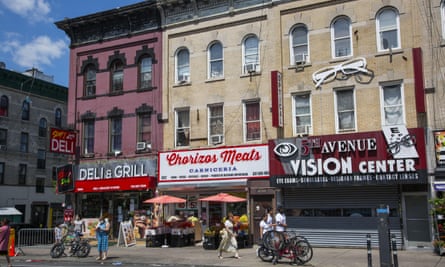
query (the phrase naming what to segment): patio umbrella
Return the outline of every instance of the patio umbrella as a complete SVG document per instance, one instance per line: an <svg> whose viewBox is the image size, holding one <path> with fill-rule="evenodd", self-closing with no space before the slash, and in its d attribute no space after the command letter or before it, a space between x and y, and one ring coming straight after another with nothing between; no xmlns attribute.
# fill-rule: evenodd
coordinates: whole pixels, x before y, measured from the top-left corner
<svg viewBox="0 0 445 267"><path fill-rule="evenodd" d="M156 197L143 201L143 203L148 203L165 204L184 203L186 202L186 199L181 198L168 195L162 195L157 197ZM165 235L164 241L164 245L161 247L168 247L167 243L167 239ZM165 218L164 207L162 209L162 216L165 223Z"/></svg>
<svg viewBox="0 0 445 267"><path fill-rule="evenodd" d="M218 194L206 197L199 199L200 201L217 202L231 203L238 202L242 202L247 200L244 198L238 197L225 193L218 193Z"/></svg>

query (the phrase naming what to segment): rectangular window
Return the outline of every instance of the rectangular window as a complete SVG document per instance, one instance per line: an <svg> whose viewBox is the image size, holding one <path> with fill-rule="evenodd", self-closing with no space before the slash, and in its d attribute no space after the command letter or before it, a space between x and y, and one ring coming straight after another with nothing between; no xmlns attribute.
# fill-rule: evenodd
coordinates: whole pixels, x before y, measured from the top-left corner
<svg viewBox="0 0 445 267"><path fill-rule="evenodd" d="M39 149L37 155L37 169L45 169L46 167L46 151L44 150Z"/></svg>
<svg viewBox="0 0 445 267"><path fill-rule="evenodd" d="M37 178L36 181L36 193L43 193L45 192L44 188L45 190L45 179L43 178Z"/></svg>
<svg viewBox="0 0 445 267"><path fill-rule="evenodd" d="M244 131L245 141L251 141L260 140L261 138L261 133L260 110L260 103L258 102L247 102L245 103L244 104Z"/></svg>
<svg viewBox="0 0 445 267"><path fill-rule="evenodd" d="M21 133L20 146L20 152L27 153L28 151L29 138L29 134L24 132Z"/></svg>
<svg viewBox="0 0 445 267"><path fill-rule="evenodd" d="M93 120L87 120L83 122L84 127L83 128L83 138L84 154L94 154L94 141L95 125L95 121Z"/></svg>
<svg viewBox="0 0 445 267"><path fill-rule="evenodd" d="M8 150L7 149L7 129L0 129L0 151Z"/></svg>
<svg viewBox="0 0 445 267"><path fill-rule="evenodd" d="M18 182L19 185L26 185L27 171L27 165L25 164L19 164Z"/></svg>
<svg viewBox="0 0 445 267"><path fill-rule="evenodd" d="M176 118L175 128L176 135L175 142L176 146L189 146L190 144L190 116L188 108L187 110L178 110L177 109L175 118Z"/></svg>
<svg viewBox="0 0 445 267"><path fill-rule="evenodd" d="M224 122L223 109L223 105L213 105L208 107L208 113L209 119L208 117L209 131L209 144L219 144L224 143Z"/></svg>
<svg viewBox="0 0 445 267"><path fill-rule="evenodd" d="M114 152L121 151L122 147L122 118L120 117L112 117L110 123L110 152Z"/></svg>
<svg viewBox="0 0 445 267"><path fill-rule="evenodd" d="M0 184L5 184L5 179L4 181L5 173L5 164L4 162L0 162Z"/></svg>
<svg viewBox="0 0 445 267"><path fill-rule="evenodd" d="M310 133L312 129L311 124L312 126L311 119L311 103L310 94L303 94L299 95L293 95L294 115L295 119L293 124L294 130L294 135L299 135L301 134L306 135Z"/></svg>
<svg viewBox="0 0 445 267"><path fill-rule="evenodd" d="M148 113L138 114L138 142L149 143L151 144L151 130L152 132L151 125L151 115Z"/></svg>
<svg viewBox="0 0 445 267"><path fill-rule="evenodd" d="M393 125L404 124L404 110L402 90L401 84L393 84L389 85L382 85L382 104L383 102L382 113L383 117L382 120L384 125Z"/></svg>
<svg viewBox="0 0 445 267"><path fill-rule="evenodd" d="M354 92L351 88L350 90L337 90L335 96L336 96L337 124L337 131L348 131L355 130L355 109Z"/></svg>

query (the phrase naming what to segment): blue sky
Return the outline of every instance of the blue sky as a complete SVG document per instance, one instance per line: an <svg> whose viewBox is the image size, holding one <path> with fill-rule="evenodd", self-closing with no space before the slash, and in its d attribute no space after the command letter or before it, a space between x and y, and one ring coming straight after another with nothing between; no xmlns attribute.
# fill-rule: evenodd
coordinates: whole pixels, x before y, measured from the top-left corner
<svg viewBox="0 0 445 267"><path fill-rule="evenodd" d="M69 38L64 32L56 27L54 22L62 20L65 18L73 18L128 5L144 1L145 0L0 0L0 60L6 64L6 68L13 71L22 72L33 67L42 71L47 75L54 76L54 83L68 87L69 51Z"/></svg>

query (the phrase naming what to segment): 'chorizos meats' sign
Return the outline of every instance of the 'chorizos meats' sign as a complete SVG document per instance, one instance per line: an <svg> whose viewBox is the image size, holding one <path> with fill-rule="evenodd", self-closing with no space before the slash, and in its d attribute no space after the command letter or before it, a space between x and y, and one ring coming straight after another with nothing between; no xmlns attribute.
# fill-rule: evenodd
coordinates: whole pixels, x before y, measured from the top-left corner
<svg viewBox="0 0 445 267"><path fill-rule="evenodd" d="M268 145L253 145L251 146L227 147L211 149L203 149L180 151L175 151L159 153L159 184L164 183L185 183L189 182L194 183L206 181L257 178L269 178L269 170Z"/></svg>
<svg viewBox="0 0 445 267"><path fill-rule="evenodd" d="M384 127L382 132L372 132L349 134L341 134L325 136L312 136L304 138L282 139L273 140L269 142L271 186L280 187L321 186L329 185L382 184L425 183L427 179L426 168L424 132L422 128L408 129L402 125Z"/></svg>

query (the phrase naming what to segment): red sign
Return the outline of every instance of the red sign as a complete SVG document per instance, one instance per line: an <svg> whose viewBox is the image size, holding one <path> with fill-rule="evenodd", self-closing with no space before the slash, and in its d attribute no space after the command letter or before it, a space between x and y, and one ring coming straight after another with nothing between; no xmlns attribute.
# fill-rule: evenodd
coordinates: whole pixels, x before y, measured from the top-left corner
<svg viewBox="0 0 445 267"><path fill-rule="evenodd" d="M69 154L74 155L75 153L76 139L76 132L72 131L64 130L61 129L51 128L50 143L50 152Z"/></svg>
<svg viewBox="0 0 445 267"><path fill-rule="evenodd" d="M277 127L283 127L283 98L282 81L282 77L280 72L276 71L272 71L271 74L271 88L272 110L272 126Z"/></svg>
<svg viewBox="0 0 445 267"><path fill-rule="evenodd" d="M113 178L109 179L93 180L76 181L75 192L99 192L122 191L134 191L147 190L156 187L156 179L153 177L145 177L127 178L129 177L121 179Z"/></svg>

